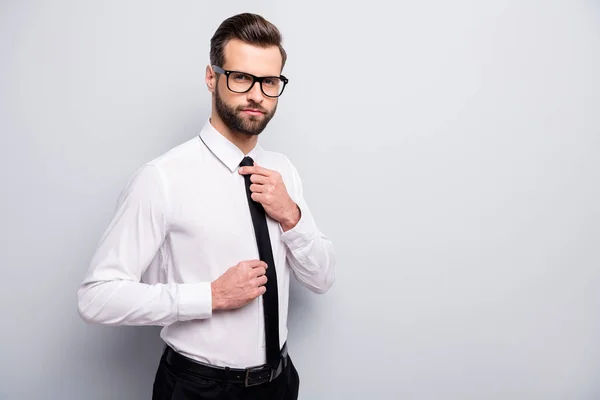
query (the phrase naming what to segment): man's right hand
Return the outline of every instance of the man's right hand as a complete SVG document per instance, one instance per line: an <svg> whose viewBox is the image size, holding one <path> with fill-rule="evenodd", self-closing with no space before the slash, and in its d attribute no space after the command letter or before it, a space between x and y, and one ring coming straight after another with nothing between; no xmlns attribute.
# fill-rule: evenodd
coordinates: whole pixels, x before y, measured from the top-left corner
<svg viewBox="0 0 600 400"><path fill-rule="evenodd" d="M229 269L217 279L211 283L213 310L219 310L239 308L245 305L262 294L266 291L265 285L267 281L266 272L267 264L259 260L250 260L246 261L242 261Z"/></svg>

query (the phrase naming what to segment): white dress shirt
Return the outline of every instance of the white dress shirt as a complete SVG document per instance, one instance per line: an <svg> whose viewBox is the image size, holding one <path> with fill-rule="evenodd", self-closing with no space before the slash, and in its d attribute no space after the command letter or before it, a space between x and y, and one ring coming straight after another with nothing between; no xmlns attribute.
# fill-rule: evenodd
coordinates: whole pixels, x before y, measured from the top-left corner
<svg viewBox="0 0 600 400"><path fill-rule="evenodd" d="M246 195L244 177L238 173L238 167L244 156L243 152L221 134L207 121L199 135L179 145L140 167L120 194L114 216L102 237L78 293L78 311L85 321L111 325L163 325L160 335L166 343L185 356L214 365L242 368L266 363L262 297L258 297L242 308L212 312L211 282L240 261L259 258L253 226ZM268 151L257 145L249 154L259 165L279 172L291 197L301 209L301 219L293 229L284 233L279 223L268 217L268 225L276 268L279 298L279 329L281 346L286 342L290 272L304 286L317 293L325 293L334 281L335 254L330 240L319 230L303 197L302 183L296 169L285 155Z"/></svg>

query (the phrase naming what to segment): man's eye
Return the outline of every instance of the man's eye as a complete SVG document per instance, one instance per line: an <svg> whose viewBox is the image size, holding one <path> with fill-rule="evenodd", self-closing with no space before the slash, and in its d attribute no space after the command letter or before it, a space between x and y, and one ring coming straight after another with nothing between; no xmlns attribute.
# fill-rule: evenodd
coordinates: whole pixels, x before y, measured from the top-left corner
<svg viewBox="0 0 600 400"><path fill-rule="evenodd" d="M247 75L243 74L234 74L233 77L236 81L241 81L239 82L245 81L250 79L251 78Z"/></svg>

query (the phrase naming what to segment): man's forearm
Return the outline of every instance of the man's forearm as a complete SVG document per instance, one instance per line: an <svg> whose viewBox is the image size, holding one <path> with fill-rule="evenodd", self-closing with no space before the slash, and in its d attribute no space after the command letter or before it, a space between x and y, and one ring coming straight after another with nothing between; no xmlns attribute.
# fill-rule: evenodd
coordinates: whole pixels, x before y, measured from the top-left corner
<svg viewBox="0 0 600 400"><path fill-rule="evenodd" d="M212 314L212 303L209 282L205 282L186 284L157 284L151 285L133 281L116 280L101 282L86 281L78 291L78 312L86 322L108 325L168 325L174 322L193 319L210 318Z"/></svg>

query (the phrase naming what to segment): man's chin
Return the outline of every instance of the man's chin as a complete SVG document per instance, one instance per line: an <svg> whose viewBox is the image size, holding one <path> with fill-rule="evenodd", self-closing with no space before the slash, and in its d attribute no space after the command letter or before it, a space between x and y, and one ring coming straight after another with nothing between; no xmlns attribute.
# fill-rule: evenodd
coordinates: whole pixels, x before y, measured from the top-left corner
<svg viewBox="0 0 600 400"><path fill-rule="evenodd" d="M241 119L241 125L244 131L248 134L257 135L265 129L264 121L266 117L264 114L260 116L246 116Z"/></svg>
<svg viewBox="0 0 600 400"><path fill-rule="evenodd" d="M265 129L262 127L245 127L244 133L251 136L257 136Z"/></svg>
<svg viewBox="0 0 600 400"><path fill-rule="evenodd" d="M258 135L264 130L265 126L264 127L262 123L255 122L257 123L248 123L248 121L244 121L246 122L239 124L240 129L238 129L239 132L247 135L256 136Z"/></svg>

